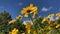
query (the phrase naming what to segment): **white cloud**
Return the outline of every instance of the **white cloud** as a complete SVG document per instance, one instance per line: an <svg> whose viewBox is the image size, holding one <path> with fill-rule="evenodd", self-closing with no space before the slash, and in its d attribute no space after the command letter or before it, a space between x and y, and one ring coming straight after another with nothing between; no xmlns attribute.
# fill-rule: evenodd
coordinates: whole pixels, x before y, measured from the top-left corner
<svg viewBox="0 0 60 34"><path fill-rule="evenodd" d="M47 11L51 10L52 7L50 7L48 8L44 7L40 10L43 11Z"/></svg>
<svg viewBox="0 0 60 34"><path fill-rule="evenodd" d="M24 4L21 2L17 4L20 6Z"/></svg>
<svg viewBox="0 0 60 34"><path fill-rule="evenodd" d="M54 21L55 20L54 17L50 17L50 21Z"/></svg>
<svg viewBox="0 0 60 34"><path fill-rule="evenodd" d="M23 25L26 25L26 21L22 22L25 24Z"/></svg>
<svg viewBox="0 0 60 34"><path fill-rule="evenodd" d="M43 6L42 11L48 11L48 9L44 7Z"/></svg>
<svg viewBox="0 0 60 34"><path fill-rule="evenodd" d="M55 20L59 19L57 16Z"/></svg>
<svg viewBox="0 0 60 34"><path fill-rule="evenodd" d="M31 25L34 23L30 20L27 20L30 21ZM28 21L25 21L23 22L25 26L26 24L26 22Z"/></svg>

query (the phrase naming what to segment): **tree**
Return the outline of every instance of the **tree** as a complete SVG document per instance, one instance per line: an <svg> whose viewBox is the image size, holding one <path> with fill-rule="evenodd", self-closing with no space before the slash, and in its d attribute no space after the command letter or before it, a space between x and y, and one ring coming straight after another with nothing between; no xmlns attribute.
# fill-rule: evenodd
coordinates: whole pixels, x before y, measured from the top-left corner
<svg viewBox="0 0 60 34"><path fill-rule="evenodd" d="M9 27L8 23L11 19L12 21L11 16L8 12L4 11L5 12L1 12L0 15L0 31L7 31L8 28L6 27Z"/></svg>

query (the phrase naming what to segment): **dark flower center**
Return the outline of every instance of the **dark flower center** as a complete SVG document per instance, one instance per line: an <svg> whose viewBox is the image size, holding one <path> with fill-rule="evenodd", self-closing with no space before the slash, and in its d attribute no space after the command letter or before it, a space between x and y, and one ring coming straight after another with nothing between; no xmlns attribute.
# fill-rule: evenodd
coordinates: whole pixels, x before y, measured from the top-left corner
<svg viewBox="0 0 60 34"><path fill-rule="evenodd" d="M30 13L31 11L32 10L27 10L27 13Z"/></svg>

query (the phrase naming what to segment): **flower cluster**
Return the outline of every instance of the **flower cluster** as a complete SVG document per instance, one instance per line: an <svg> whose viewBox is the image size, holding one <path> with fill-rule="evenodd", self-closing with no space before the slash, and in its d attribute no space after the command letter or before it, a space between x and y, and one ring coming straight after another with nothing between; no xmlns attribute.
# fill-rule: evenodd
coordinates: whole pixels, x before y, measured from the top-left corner
<svg viewBox="0 0 60 34"><path fill-rule="evenodd" d="M18 33L18 29L14 28L11 33L10 31L9 34L17 34Z"/></svg>
<svg viewBox="0 0 60 34"><path fill-rule="evenodd" d="M16 23L16 26L18 22L20 22L20 26L19 26L20 28L18 28L18 26L17 27L18 29L15 28L12 30L12 32L9 32L10 34L13 34L13 32L16 32L16 33L14 33L14 34L17 34L19 29L19 30L20 33L19 34L51 34L54 33L53 31L55 30L59 31L60 28L59 27L60 27L60 24L59 21L60 21L60 19L57 19L57 20L52 20L50 21L50 17L52 17L55 16L55 14L50 14L47 17L44 17L44 18L40 18L40 16L37 16L38 12L37 12L37 9L38 9L37 6L34 6L33 4L30 4L28 7L22 9L22 11L20 13L25 16L24 17L20 15L16 17L17 18L17 20L13 20L9 22L9 24L15 23L16 21L19 21ZM31 20L28 21L26 21L26 24L23 23L23 22L21 23L22 18L27 17L27 18L30 17L31 18ZM56 14L57 17L60 18L60 12ZM32 14L33 16L31 17L30 15ZM31 22L32 22L32 25L31 25ZM60 32L57 32L59 34ZM37 18L35 18L37 16ZM23 28L21 29L21 28ZM51 32L53 32L51 33ZM34 19L33 18L34 18ZM33 20L32 19L33 19ZM24 25L24 26L23 26ZM20 26L21 26L21 27Z"/></svg>
<svg viewBox="0 0 60 34"><path fill-rule="evenodd" d="M28 15L33 13L33 16L32 16L34 19L37 14L37 6L33 6L33 4L29 4L31 5L27 7L22 9L21 14L24 14L26 18L27 16L28 18Z"/></svg>
<svg viewBox="0 0 60 34"><path fill-rule="evenodd" d="M42 18L40 16L38 16L38 11L37 10L38 9L37 6L35 6L33 4L31 4L25 8L22 9L21 12L20 11L21 15L18 15L15 20L12 20L8 22L8 24L10 26L6 27L8 29L8 34L60 34L60 12L55 15L55 14L49 14L47 17ZM56 20L52 20L50 21L50 18L54 16L57 16L59 19ZM22 18L27 17L28 18L29 17L30 20L25 21L25 25L24 22ZM24 15L22 16L22 15ZM23 17L23 16L25 16Z"/></svg>

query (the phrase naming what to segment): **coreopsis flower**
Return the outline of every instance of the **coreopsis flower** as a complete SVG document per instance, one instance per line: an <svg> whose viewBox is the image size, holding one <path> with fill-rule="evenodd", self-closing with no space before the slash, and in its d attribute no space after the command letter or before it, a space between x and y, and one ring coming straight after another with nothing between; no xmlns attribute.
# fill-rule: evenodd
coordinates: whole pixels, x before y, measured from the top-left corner
<svg viewBox="0 0 60 34"><path fill-rule="evenodd" d="M34 4L29 4L31 5L27 7L22 9L21 14L24 14L26 18L27 16L28 18L28 15L33 13L33 16L35 16L37 11L37 7L35 6L32 5Z"/></svg>
<svg viewBox="0 0 60 34"><path fill-rule="evenodd" d="M42 21L42 23L43 23L49 19L46 17L44 17Z"/></svg>
<svg viewBox="0 0 60 34"><path fill-rule="evenodd" d="M28 32L28 34L30 34L31 26L30 27L30 22L28 22L30 21L26 22L26 28Z"/></svg>
<svg viewBox="0 0 60 34"><path fill-rule="evenodd" d="M57 23L56 28L59 28L60 26L60 24L58 24Z"/></svg>
<svg viewBox="0 0 60 34"><path fill-rule="evenodd" d="M9 24L13 24L17 21L16 20L13 20L9 21Z"/></svg>
<svg viewBox="0 0 60 34"><path fill-rule="evenodd" d="M49 14L48 17L49 18L55 15L53 14Z"/></svg>
<svg viewBox="0 0 60 34"><path fill-rule="evenodd" d="M30 22L28 20L26 23L26 27L29 31L30 29L31 25L30 27Z"/></svg>
<svg viewBox="0 0 60 34"><path fill-rule="evenodd" d="M23 16L19 15L15 18L20 19L22 19L22 17Z"/></svg>
<svg viewBox="0 0 60 34"><path fill-rule="evenodd" d="M18 29L14 28L11 32L8 33L10 34L18 34Z"/></svg>
<svg viewBox="0 0 60 34"><path fill-rule="evenodd" d="M55 15L58 17L60 17L60 12Z"/></svg>

